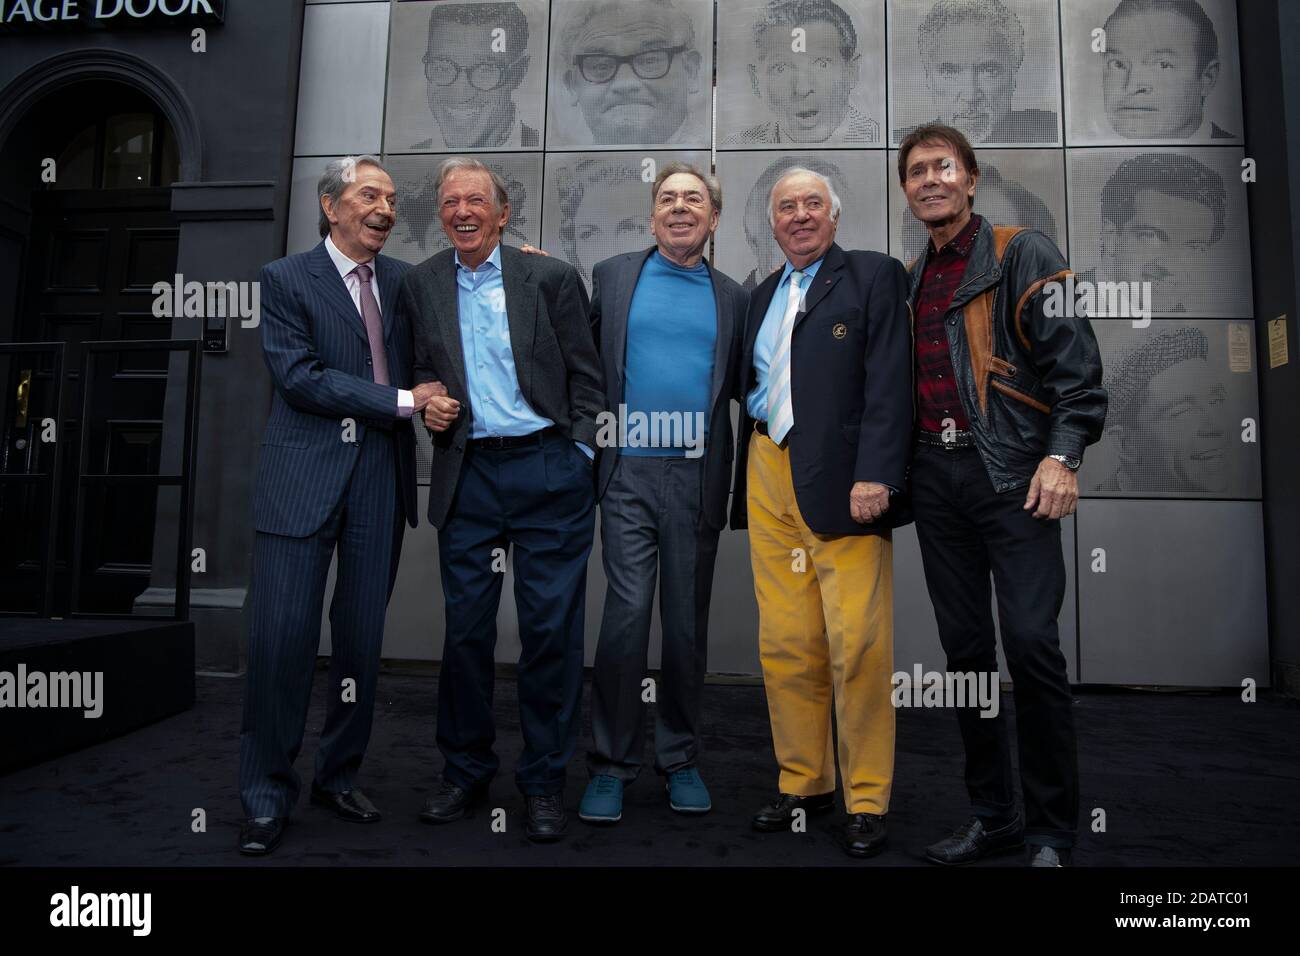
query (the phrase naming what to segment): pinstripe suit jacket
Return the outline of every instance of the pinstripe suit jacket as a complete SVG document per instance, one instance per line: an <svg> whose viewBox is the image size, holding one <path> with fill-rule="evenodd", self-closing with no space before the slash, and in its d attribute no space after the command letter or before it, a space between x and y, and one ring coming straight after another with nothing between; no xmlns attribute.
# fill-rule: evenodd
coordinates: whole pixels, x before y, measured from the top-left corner
<svg viewBox="0 0 1300 956"><path fill-rule="evenodd" d="M373 262L382 310L390 385L374 383L365 324L322 241L313 250L271 262L261 269L261 331L264 356L274 387L271 413L264 432L254 492L255 531L301 538L319 531L344 494L368 428L395 432L397 501L411 527L417 524L413 430L410 420L396 420L397 389L412 387L411 330L397 307L402 276L411 267L402 261L380 255ZM345 441L345 418L355 421L355 442Z"/></svg>

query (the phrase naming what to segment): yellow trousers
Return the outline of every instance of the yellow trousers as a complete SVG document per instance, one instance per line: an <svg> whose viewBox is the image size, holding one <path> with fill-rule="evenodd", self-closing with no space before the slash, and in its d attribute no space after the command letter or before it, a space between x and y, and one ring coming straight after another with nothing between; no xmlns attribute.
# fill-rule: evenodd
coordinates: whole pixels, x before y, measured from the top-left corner
<svg viewBox="0 0 1300 956"><path fill-rule="evenodd" d="M887 813L893 775L895 715L891 700L893 659L892 538L888 532L878 535L818 536L804 523L796 503L788 450L755 431L750 437L747 478L749 542L759 617L759 649L782 792L805 797L835 790L835 748L832 742L831 708L834 704L845 807L849 813Z"/></svg>

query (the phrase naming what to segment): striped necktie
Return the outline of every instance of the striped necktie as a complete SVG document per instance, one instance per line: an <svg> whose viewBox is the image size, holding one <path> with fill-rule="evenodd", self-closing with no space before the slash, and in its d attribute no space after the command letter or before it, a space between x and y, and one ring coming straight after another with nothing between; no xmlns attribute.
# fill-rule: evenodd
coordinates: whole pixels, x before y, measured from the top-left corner
<svg viewBox="0 0 1300 956"><path fill-rule="evenodd" d="M790 288L785 311L780 324L775 351L769 367L767 391L768 405L768 434L773 442L780 444L793 425L790 361L792 332L795 318L799 310L803 272L796 270L790 276Z"/></svg>

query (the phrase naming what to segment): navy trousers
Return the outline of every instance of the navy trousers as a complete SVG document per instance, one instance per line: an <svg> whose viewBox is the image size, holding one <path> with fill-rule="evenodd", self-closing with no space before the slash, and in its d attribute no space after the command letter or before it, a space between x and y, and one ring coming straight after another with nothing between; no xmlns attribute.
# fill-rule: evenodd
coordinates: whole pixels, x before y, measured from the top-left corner
<svg viewBox="0 0 1300 956"><path fill-rule="evenodd" d="M1066 664L1059 645L1058 618L1064 597L1065 577L1059 521L1038 519L1023 509L1027 488L1001 494L995 491L976 448L943 449L919 443L912 465L911 478L916 525L925 574L950 672L996 672L995 624L991 613L990 574L995 585L1003 650L1013 683L1020 772L1026 819L1026 843L1072 847L1077 829L1079 790L1076 742ZM963 707L956 711L966 753L965 779L975 815L988 818L1006 817L1015 811L1015 795L1005 712L1000 709L996 718L983 718L976 707Z"/></svg>
<svg viewBox="0 0 1300 956"><path fill-rule="evenodd" d="M503 580L499 556L511 548L522 653L518 665L518 692L524 749L515 770L517 787L527 796L561 793L567 765L575 750L582 689L586 572L594 529L594 486L592 464L572 441L555 432L539 436L537 445L501 450L468 447L451 512L439 536L439 557L446 612L446 634L439 680L437 743L445 761L444 779L466 789L487 785L498 769L492 704L497 615Z"/></svg>
<svg viewBox="0 0 1300 956"><path fill-rule="evenodd" d="M314 782L329 793L351 790L370 736L386 610L393 584L405 525L397 499L395 446L392 435L372 428L361 441L355 470L339 504L316 535L298 538L262 533L255 534L246 692L241 733L240 790L247 817L288 817L298 798L302 784L293 766L302 745L320 636L321 613L331 559L338 550L336 581L330 612L332 646L327 713L315 762ZM356 689L345 691L343 681L354 680Z"/></svg>
<svg viewBox="0 0 1300 956"><path fill-rule="evenodd" d="M629 782L637 777L642 764L646 724L642 682L646 675L650 628L657 579L660 585L662 636L661 673L655 692L655 771L664 775L695 765L699 747L698 736L703 686L707 663L707 630L712 581L720 533L703 521L703 458L621 456L617 462L601 503L602 555L608 584L592 679L592 749L587 756L590 775L608 774Z"/></svg>

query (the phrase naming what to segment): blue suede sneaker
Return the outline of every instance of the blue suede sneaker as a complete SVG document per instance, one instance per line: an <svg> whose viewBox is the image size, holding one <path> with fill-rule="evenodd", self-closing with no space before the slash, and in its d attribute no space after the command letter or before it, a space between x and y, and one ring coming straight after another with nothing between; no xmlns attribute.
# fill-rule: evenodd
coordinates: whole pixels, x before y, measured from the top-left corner
<svg viewBox="0 0 1300 956"><path fill-rule="evenodd" d="M615 776L602 774L592 777L581 801L578 816L584 822L613 824L621 819L624 788L624 782Z"/></svg>
<svg viewBox="0 0 1300 956"><path fill-rule="evenodd" d="M669 777L667 786L671 810L681 813L700 814L709 812L711 808L711 799L708 791L695 767L687 767L674 772Z"/></svg>

